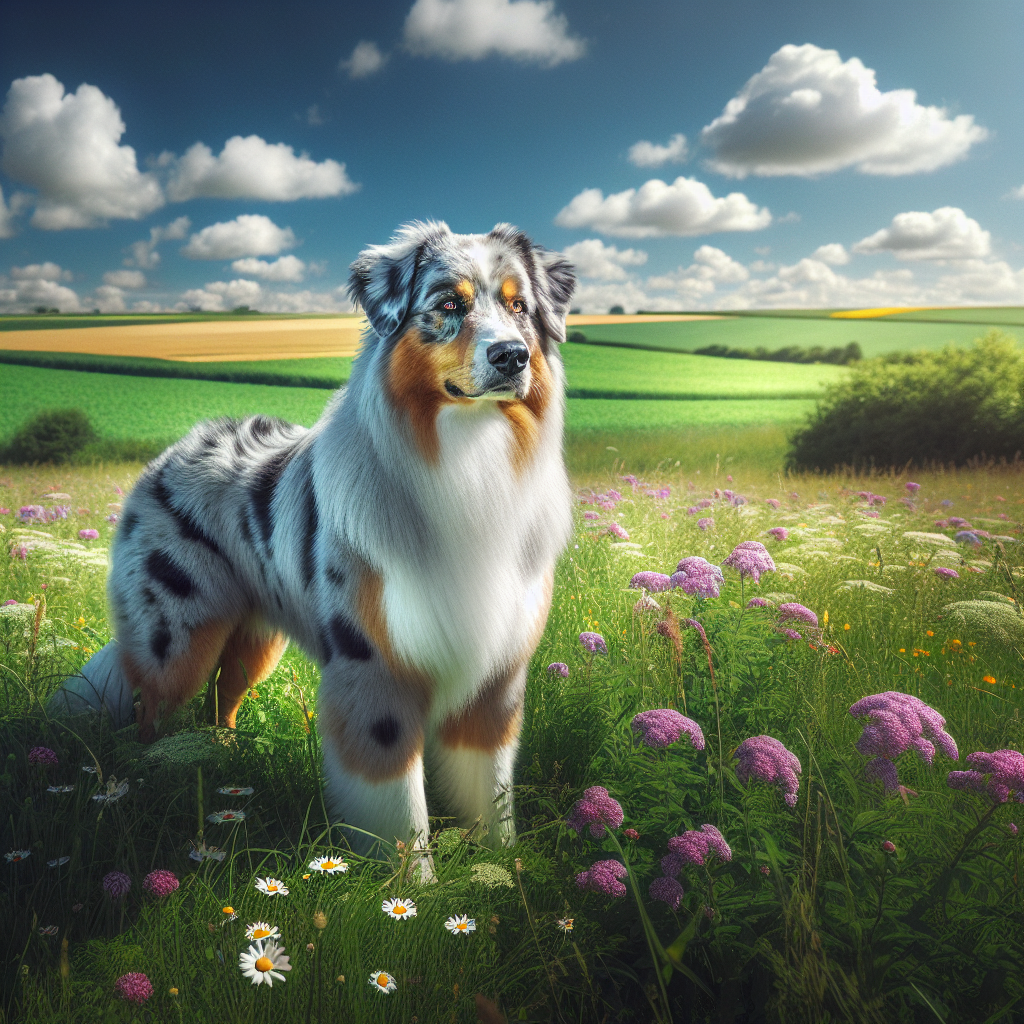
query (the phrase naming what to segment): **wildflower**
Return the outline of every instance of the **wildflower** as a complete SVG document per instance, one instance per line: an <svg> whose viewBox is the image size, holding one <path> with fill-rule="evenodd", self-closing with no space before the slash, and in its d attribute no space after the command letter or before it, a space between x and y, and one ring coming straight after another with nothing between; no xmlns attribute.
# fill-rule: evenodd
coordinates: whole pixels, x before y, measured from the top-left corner
<svg viewBox="0 0 1024 1024"><path fill-rule="evenodd" d="M959 543L968 544L975 548L980 548L982 545L981 537L976 533L968 530L960 530L954 536L954 540Z"/></svg>
<svg viewBox="0 0 1024 1024"><path fill-rule="evenodd" d="M555 662L548 665L547 670L548 674L554 674L562 677L567 678L569 674L569 668L565 663Z"/></svg>
<svg viewBox="0 0 1024 1024"><path fill-rule="evenodd" d="M625 837L632 841L636 841L640 838L640 834L633 827L628 829L624 830Z"/></svg>
<svg viewBox="0 0 1024 1024"><path fill-rule="evenodd" d="M713 529L715 525L715 521L713 517L703 517L697 520L698 527L702 532L706 532L709 529Z"/></svg>
<svg viewBox="0 0 1024 1024"><path fill-rule="evenodd" d="M797 641L802 639L801 635L798 631L791 628L784 628L778 631L789 640L792 641Z"/></svg>
<svg viewBox="0 0 1024 1024"><path fill-rule="evenodd" d="M587 511L583 513L583 518L586 520L596 520L600 517L600 513L591 511Z"/></svg>
<svg viewBox="0 0 1024 1024"><path fill-rule="evenodd" d="M82 772L90 774L96 774L98 770L95 765L86 765L82 767Z"/></svg>
<svg viewBox="0 0 1024 1024"><path fill-rule="evenodd" d="M991 753L977 752L968 755L966 759L972 770L948 773L947 783L951 788L968 789L987 793L995 803L1006 803L1012 793L1017 801L1024 803L1024 754L1011 749L1002 749ZM984 776L987 772L989 776L987 785Z"/></svg>
<svg viewBox="0 0 1024 1024"><path fill-rule="evenodd" d="M142 889L159 898L169 895L179 888L179 881L175 874L169 870L157 869L146 875L142 884Z"/></svg>
<svg viewBox="0 0 1024 1024"><path fill-rule="evenodd" d="M747 602L746 607L747 609L769 607L770 603L767 599L760 597L753 597Z"/></svg>
<svg viewBox="0 0 1024 1024"><path fill-rule="evenodd" d="M912 481L908 481L905 485L906 490L912 495L916 494L916 493L920 488L920 484Z"/></svg>
<svg viewBox="0 0 1024 1024"><path fill-rule="evenodd" d="M219 862L224 860L226 856L226 852L220 850L215 846L208 846L204 843L197 847L193 847L189 854L189 858L196 861L201 862L206 859L211 859Z"/></svg>
<svg viewBox="0 0 1024 1024"><path fill-rule="evenodd" d="M699 556L689 556L680 560L671 579L673 585L682 589L685 593L706 599L719 597L719 589L724 580L724 576L720 568Z"/></svg>
<svg viewBox="0 0 1024 1024"><path fill-rule="evenodd" d="M894 844L890 841L887 840L881 843L881 850L886 853L890 854L895 852L896 848Z"/></svg>
<svg viewBox="0 0 1024 1024"><path fill-rule="evenodd" d="M580 889L593 891L610 897L623 897L626 893L626 887L618 879L628 877L628 871L622 863L613 859L596 862L589 870L579 873L576 877L576 884Z"/></svg>
<svg viewBox="0 0 1024 1024"><path fill-rule="evenodd" d="M574 930L574 918L567 918L563 919L558 919L556 923L558 928L564 932L569 932Z"/></svg>
<svg viewBox="0 0 1024 1024"><path fill-rule="evenodd" d="M43 936L54 936L58 934L59 930L59 926L55 925L48 926L43 926L39 928L39 934Z"/></svg>
<svg viewBox="0 0 1024 1024"><path fill-rule="evenodd" d="M382 911L396 920L403 920L413 918L417 913L417 909L416 904L412 901L396 897L390 899L384 900L382 904Z"/></svg>
<svg viewBox="0 0 1024 1024"><path fill-rule="evenodd" d="M629 535L627 531L616 523L610 523L606 531L622 540L627 541L629 540Z"/></svg>
<svg viewBox="0 0 1024 1024"><path fill-rule="evenodd" d="M89 528L79 530L78 535L80 539L87 540L95 540L99 538L99 532L95 529Z"/></svg>
<svg viewBox="0 0 1024 1024"><path fill-rule="evenodd" d="M112 803L120 799L128 793L129 787L127 780L119 782L115 776L111 776L107 781L105 790L93 795L92 800L102 803L107 802Z"/></svg>
<svg viewBox="0 0 1024 1024"><path fill-rule="evenodd" d="M777 527L767 530L768 534L778 541L785 541L788 537L789 534L787 529L783 527Z"/></svg>
<svg viewBox="0 0 1024 1024"><path fill-rule="evenodd" d="M670 590L672 586L671 578L666 574L650 571L642 571L633 575L629 584L630 589L644 589L651 592L658 592Z"/></svg>
<svg viewBox="0 0 1024 1024"><path fill-rule="evenodd" d="M245 812L240 810L227 810L215 812L207 816L207 820L213 823L218 824L231 821L240 821L246 818Z"/></svg>
<svg viewBox="0 0 1024 1024"><path fill-rule="evenodd" d="M232 787L227 786L218 788L216 792L223 795L240 796L248 796L254 793L253 787Z"/></svg>
<svg viewBox="0 0 1024 1024"><path fill-rule="evenodd" d="M327 918L323 911L317 910L313 916L313 925L319 930L325 929L327 924Z"/></svg>
<svg viewBox="0 0 1024 1024"><path fill-rule="evenodd" d="M339 858L335 858L330 856L323 856L315 859L309 863L310 869L326 874L342 873L347 872L349 865Z"/></svg>
<svg viewBox="0 0 1024 1024"><path fill-rule="evenodd" d="M996 685L997 681L993 676L989 675L985 675L982 679L983 682L990 685Z"/></svg>
<svg viewBox="0 0 1024 1024"><path fill-rule="evenodd" d="M112 512L105 517L105 521L115 525L119 522L119 514L116 512Z"/></svg>
<svg viewBox="0 0 1024 1024"><path fill-rule="evenodd" d="M887 790L894 790L898 785L897 772L893 760L912 747L924 761L931 764L937 746L951 759L957 760L959 756L955 741L944 730L945 720L939 713L913 695L891 691L863 698L850 707L850 713L855 717L868 716L868 723L856 744L857 749L862 755L875 757L865 766L867 776L879 778Z"/></svg>
<svg viewBox="0 0 1024 1024"><path fill-rule="evenodd" d="M29 765L55 766L59 764L59 759L54 751L44 746L38 746L32 748L28 753L27 758Z"/></svg>
<svg viewBox="0 0 1024 1024"><path fill-rule="evenodd" d="M800 760L778 740L768 735L763 735L744 739L733 755L738 759L737 776L741 783L746 784L751 776L756 780L770 784L777 784L783 789L785 802L791 807L796 805L801 767Z"/></svg>
<svg viewBox="0 0 1024 1024"><path fill-rule="evenodd" d="M47 861L47 867L54 868L60 867L66 864L70 861L70 856L65 855L58 858Z"/></svg>
<svg viewBox="0 0 1024 1024"><path fill-rule="evenodd" d="M669 853L662 859L661 864L664 876L675 877L684 865L703 866L710 855L714 854L723 862L733 859L731 849L718 829L708 823L699 830L690 830L669 839L668 844Z"/></svg>
<svg viewBox="0 0 1024 1024"><path fill-rule="evenodd" d="M46 521L46 511L43 506L35 505L30 505L19 508L18 517L22 522Z"/></svg>
<svg viewBox="0 0 1024 1024"><path fill-rule="evenodd" d="M117 871L111 871L104 876L101 883L103 889L112 901L116 901L122 899L129 891L131 887L131 878L127 874Z"/></svg>
<svg viewBox="0 0 1024 1024"><path fill-rule="evenodd" d="M775 564L764 545L755 541L744 541L737 545L728 557L723 561L722 565L733 568L740 572L741 576L750 576L755 583L759 583L761 572L775 571Z"/></svg>
<svg viewBox="0 0 1024 1024"><path fill-rule="evenodd" d="M766 503L773 509L777 509L781 506L781 502L778 499L770 498L766 499Z"/></svg>
<svg viewBox="0 0 1024 1024"><path fill-rule="evenodd" d="M692 748L703 751L705 744L704 737L700 727L696 722L671 709L657 709L639 713L632 719L631 728L635 734L641 734L643 744L653 748L664 748L677 741L685 734L689 736Z"/></svg>
<svg viewBox="0 0 1024 1024"><path fill-rule="evenodd" d="M661 876L651 882L648 892L651 898L668 904L673 911L677 910L681 904L684 894L683 886L673 877Z"/></svg>
<svg viewBox="0 0 1024 1024"><path fill-rule="evenodd" d="M153 987L149 979L144 973L136 972L131 972L119 977L115 983L116 994L123 1000L140 1005L146 1002L153 994Z"/></svg>
<svg viewBox="0 0 1024 1024"><path fill-rule="evenodd" d="M643 593L641 597L636 603L633 608L634 615L650 612L656 612L661 610L661 606L647 593Z"/></svg>
<svg viewBox="0 0 1024 1024"><path fill-rule="evenodd" d="M767 865L762 865L759 870L762 875L766 877L770 876L770 867Z"/></svg>
<svg viewBox="0 0 1024 1024"><path fill-rule="evenodd" d="M575 831L578 835L582 835L584 828L589 827L590 835L594 838L600 838L604 835L606 827L617 830L622 824L624 815L621 805L609 795L605 787L593 786L584 791L583 795L574 805L566 820L566 827Z"/></svg>
<svg viewBox="0 0 1024 1024"><path fill-rule="evenodd" d="M1008 825L1008 829L1013 836L1017 836L1019 833L1019 829L1016 823L1010 822Z"/></svg>
<svg viewBox="0 0 1024 1024"><path fill-rule="evenodd" d="M466 935L476 930L475 919L470 919L465 915L460 916L451 916L445 922L445 927L454 935L460 934Z"/></svg>
<svg viewBox="0 0 1024 1024"><path fill-rule="evenodd" d="M374 971L369 978L369 984L382 994L389 994L397 989L395 979L388 973L384 971Z"/></svg>
<svg viewBox="0 0 1024 1024"><path fill-rule="evenodd" d="M283 982L287 979L279 972L291 970L290 957L284 954L284 946L278 946L274 941L250 945L248 950L239 954L239 967L245 977L250 978L254 985L265 984L270 988L275 980Z"/></svg>
<svg viewBox="0 0 1024 1024"><path fill-rule="evenodd" d="M285 896L289 894L288 888L279 880L268 876L265 878L257 878L254 884L256 889L268 896L280 895Z"/></svg>
<svg viewBox="0 0 1024 1024"><path fill-rule="evenodd" d="M607 647L604 639L602 635L595 632L582 632L579 636L579 640L584 649L592 653L600 653L607 654Z"/></svg>
<svg viewBox="0 0 1024 1024"><path fill-rule="evenodd" d="M247 926L245 934L246 939L260 941L279 937L279 930L277 926L273 926L265 922L258 921Z"/></svg>

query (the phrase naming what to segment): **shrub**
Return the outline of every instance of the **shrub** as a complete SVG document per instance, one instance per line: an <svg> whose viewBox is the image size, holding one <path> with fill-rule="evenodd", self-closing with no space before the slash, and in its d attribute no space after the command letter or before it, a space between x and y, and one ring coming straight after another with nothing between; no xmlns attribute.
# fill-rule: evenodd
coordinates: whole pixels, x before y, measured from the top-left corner
<svg viewBox="0 0 1024 1024"><path fill-rule="evenodd" d="M787 468L830 470L838 466L885 468L910 464L951 463L961 465L976 457L1013 459L1024 447L1024 357L1012 337L992 330L967 350L950 346L940 351L902 355L897 362L883 357L856 364L846 381L830 386L806 425L791 436Z"/></svg>
<svg viewBox="0 0 1024 1024"><path fill-rule="evenodd" d="M85 413L79 409L56 409L41 411L18 430L0 453L0 460L14 464L51 463L64 463L97 439L97 434Z"/></svg>

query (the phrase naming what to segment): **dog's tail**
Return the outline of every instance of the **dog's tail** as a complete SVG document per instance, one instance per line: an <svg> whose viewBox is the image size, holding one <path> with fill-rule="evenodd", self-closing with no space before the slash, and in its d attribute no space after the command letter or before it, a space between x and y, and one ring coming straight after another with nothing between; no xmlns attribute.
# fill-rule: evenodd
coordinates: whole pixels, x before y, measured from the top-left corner
<svg viewBox="0 0 1024 1024"><path fill-rule="evenodd" d="M77 674L67 679L51 698L48 704L48 711L59 718L86 713L107 713L116 729L127 727L134 719L132 688L123 671L117 642L112 640L96 653L80 670Z"/></svg>

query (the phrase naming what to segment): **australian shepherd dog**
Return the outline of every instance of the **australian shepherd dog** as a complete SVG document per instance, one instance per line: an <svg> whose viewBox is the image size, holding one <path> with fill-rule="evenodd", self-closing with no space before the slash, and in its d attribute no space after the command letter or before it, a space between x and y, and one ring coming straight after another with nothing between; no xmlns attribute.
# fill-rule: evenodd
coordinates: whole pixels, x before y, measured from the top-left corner
<svg viewBox="0 0 1024 1024"><path fill-rule="evenodd" d="M405 225L388 244L368 247L351 266L350 293L370 322L349 381L310 430L264 416L202 423L148 466L124 504L107 587L116 635L59 694L67 710L104 704L117 720L130 720L134 692L140 739L154 741L170 714L199 691L215 671L220 721L230 728L247 689L271 674L291 638L321 669L317 724L322 740L325 789L331 816L349 825L353 849L366 853L399 840L423 844L429 833L423 766L456 816L492 846L514 842L512 783L529 661L540 639L550 606L555 562L571 533L571 494L563 459L563 370L557 352L575 279L571 264L505 223L482 235L456 235L442 222Z"/></svg>

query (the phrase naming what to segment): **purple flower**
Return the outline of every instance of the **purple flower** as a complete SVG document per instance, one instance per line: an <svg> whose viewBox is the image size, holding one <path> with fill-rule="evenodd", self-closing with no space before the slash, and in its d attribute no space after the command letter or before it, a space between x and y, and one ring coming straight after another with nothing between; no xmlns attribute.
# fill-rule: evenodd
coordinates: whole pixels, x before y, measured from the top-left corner
<svg viewBox="0 0 1024 1024"><path fill-rule="evenodd" d="M885 505L888 499L884 496L875 494L869 494L867 498L868 505Z"/></svg>
<svg viewBox="0 0 1024 1024"><path fill-rule="evenodd" d="M609 795L605 787L593 786L584 791L583 795L574 805L566 819L566 827L575 831L578 835L582 835L584 828L589 827L590 835L594 838L600 838L604 835L606 827L617 829L622 825L624 815L621 805Z"/></svg>
<svg viewBox="0 0 1024 1024"><path fill-rule="evenodd" d="M719 589L724 580L724 576L720 568L699 556L688 556L679 561L676 572L671 577L672 585L681 588L685 593L703 598L718 598Z"/></svg>
<svg viewBox="0 0 1024 1024"><path fill-rule="evenodd" d="M102 887L112 901L116 901L122 899L129 891L132 884L130 876L118 871L111 871L104 876L102 880Z"/></svg>
<svg viewBox="0 0 1024 1024"><path fill-rule="evenodd" d="M607 527L607 532L625 541L629 541L629 535L627 531L616 523L612 523Z"/></svg>
<svg viewBox="0 0 1024 1024"><path fill-rule="evenodd" d="M1013 836L1017 836L1019 833L1019 828L1015 822L1011 822L1007 825L1009 830Z"/></svg>
<svg viewBox="0 0 1024 1024"><path fill-rule="evenodd" d="M169 870L157 869L146 875L142 884L143 890L159 898L167 896L179 888L180 883L176 875Z"/></svg>
<svg viewBox="0 0 1024 1024"><path fill-rule="evenodd" d="M582 632L579 636L579 640L584 649L591 653L600 653L607 654L607 649L605 641L601 634L594 632Z"/></svg>
<svg viewBox="0 0 1024 1024"><path fill-rule="evenodd" d="M622 496L621 493L614 489L609 489L607 493L607 498L612 501L617 502L622 500Z"/></svg>
<svg viewBox="0 0 1024 1024"><path fill-rule="evenodd" d="M680 620L680 625L685 628L692 628L696 630L701 638L703 644L707 647L708 643L706 633L701 623L695 619L689 618Z"/></svg>
<svg viewBox="0 0 1024 1024"><path fill-rule="evenodd" d="M959 759L956 743L945 731L945 719L935 710L913 695L892 691L888 691L863 698L850 707L850 713L855 717L868 716L868 722L856 744L856 748L862 755L875 757L866 767L866 774L882 781L886 790L893 790L899 785L894 760L911 748L928 764L932 763L937 745L947 757L955 760Z"/></svg>
<svg viewBox="0 0 1024 1024"><path fill-rule="evenodd" d="M657 592L666 591L672 588L671 578L666 574L650 571L642 571L633 575L628 586L632 589L644 589L651 592Z"/></svg>
<svg viewBox="0 0 1024 1024"><path fill-rule="evenodd" d="M954 504L952 500L948 499L943 499L940 503L941 506L946 507L950 507Z"/></svg>
<svg viewBox="0 0 1024 1024"><path fill-rule="evenodd" d="M614 502L606 500L599 498L597 501L598 506L602 509L607 511L614 510L615 506Z"/></svg>
<svg viewBox="0 0 1024 1024"><path fill-rule="evenodd" d="M651 899L658 900L668 904L673 911L678 910L684 895L684 890L682 886L675 878L664 876L653 879L649 889L649 895Z"/></svg>
<svg viewBox="0 0 1024 1024"><path fill-rule="evenodd" d="M949 526L958 529L965 529L970 530L972 527L969 521L960 517L949 517L948 522Z"/></svg>
<svg viewBox="0 0 1024 1024"><path fill-rule="evenodd" d="M978 534L967 530L961 530L956 533L954 538L956 542L960 543L969 544L976 548L982 547L982 543Z"/></svg>
<svg viewBox="0 0 1024 1024"><path fill-rule="evenodd" d="M691 506L687 508L687 514L692 516L697 514L699 510L697 506Z"/></svg>
<svg viewBox="0 0 1024 1024"><path fill-rule="evenodd" d="M778 541L785 541L788 537L788 530L783 527L776 527L768 530L768 534Z"/></svg>
<svg viewBox="0 0 1024 1024"><path fill-rule="evenodd" d="M770 605L769 601L761 597L753 597L747 602L746 609L769 607Z"/></svg>
<svg viewBox="0 0 1024 1024"><path fill-rule="evenodd" d="M596 862L588 871L582 872L576 876L576 885L582 890L588 890L612 897L621 897L626 895L626 887L618 879L628 877L628 871L622 863L613 859Z"/></svg>
<svg viewBox="0 0 1024 1024"><path fill-rule="evenodd" d="M801 767L800 760L778 740L768 735L761 735L743 740L733 755L738 759L737 776L741 784L746 784L750 778L770 784L777 784L783 789L785 802L791 807L796 805Z"/></svg>
<svg viewBox="0 0 1024 1024"><path fill-rule="evenodd" d="M51 749L44 746L37 746L29 750L27 757L28 763L32 765L55 766L59 764L59 759L56 753Z"/></svg>
<svg viewBox="0 0 1024 1024"><path fill-rule="evenodd" d="M916 494L916 493L920 488L920 484L912 481L908 481L905 485L907 491L912 495Z"/></svg>
<svg viewBox="0 0 1024 1024"><path fill-rule="evenodd" d="M697 525L703 531L714 528L715 524L714 518L710 517L704 517L699 519Z"/></svg>
<svg viewBox="0 0 1024 1024"><path fill-rule="evenodd" d="M733 859L731 849L718 829L709 824L703 824L700 830L689 830L681 835L670 838L668 842L669 854L662 858L661 863L663 872L666 876L675 877L685 864L698 867L704 865L708 857L714 854L723 862Z"/></svg>
<svg viewBox="0 0 1024 1024"><path fill-rule="evenodd" d="M595 512L591 511L585 511L582 517L586 520L596 520L600 518L600 513Z"/></svg>
<svg viewBox="0 0 1024 1024"><path fill-rule="evenodd" d="M738 570L742 576L749 576L758 584L762 572L775 571L775 564L764 545L756 541L744 541L737 545L729 556L721 564Z"/></svg>
<svg viewBox="0 0 1024 1024"><path fill-rule="evenodd" d="M874 510L863 510L859 513L866 517L875 518L880 518L880 513Z"/></svg>
<svg viewBox="0 0 1024 1024"><path fill-rule="evenodd" d="M895 852L896 848L894 844L890 841L887 840L882 842L881 847L882 851L890 854Z"/></svg>
<svg viewBox="0 0 1024 1024"><path fill-rule="evenodd" d="M548 674L555 674L567 679L569 673L568 666L564 663L559 662L555 662L548 665L547 670Z"/></svg>
<svg viewBox="0 0 1024 1024"><path fill-rule="evenodd" d="M779 605L778 609L780 621L784 621L792 619L816 627L818 626L818 619L815 613L801 604L794 602L788 602Z"/></svg>
<svg viewBox="0 0 1024 1024"><path fill-rule="evenodd" d="M802 640L802 635L797 630L790 628L784 628L778 631L789 640L792 641Z"/></svg>
<svg viewBox="0 0 1024 1024"><path fill-rule="evenodd" d="M95 540L99 538L99 534L96 529L88 528L86 529L81 529L78 534L79 538L85 540Z"/></svg>
<svg viewBox="0 0 1024 1024"><path fill-rule="evenodd" d="M959 579L959 573L952 569L941 566L934 569L934 573L938 576L945 579Z"/></svg>
<svg viewBox="0 0 1024 1024"><path fill-rule="evenodd" d="M773 509L777 509L781 507L781 503L778 499L770 498L766 499L766 503Z"/></svg>
<svg viewBox="0 0 1024 1024"><path fill-rule="evenodd" d="M146 1002L153 994L153 987L149 979L144 973L136 972L130 972L118 978L115 984L115 990L118 996L124 1000L140 1005Z"/></svg>
<svg viewBox="0 0 1024 1024"><path fill-rule="evenodd" d="M21 506L18 513L18 517L22 522L46 521L46 511L43 506L35 505Z"/></svg>
<svg viewBox="0 0 1024 1024"><path fill-rule="evenodd" d="M48 522L58 519L66 520L71 511L71 506L58 505L60 506L53 506L48 510L47 515Z"/></svg>
<svg viewBox="0 0 1024 1024"><path fill-rule="evenodd" d="M646 746L654 748L663 748L678 741L684 734L689 736L692 747L697 750L704 750L705 741L700 725L672 709L656 709L639 713L632 719L631 728L635 734L642 734L642 741Z"/></svg>
<svg viewBox="0 0 1024 1024"><path fill-rule="evenodd" d="M1013 792L1017 802L1024 802L1024 754L1010 749L1003 749L990 753L978 751L967 756L966 761L975 770L950 772L946 781L951 788L970 789L980 792L987 792L996 803L1006 803ZM990 775L987 784L984 776L985 772Z"/></svg>
<svg viewBox="0 0 1024 1024"><path fill-rule="evenodd" d="M697 509L703 509L710 508L714 506L714 500L705 498L700 500L697 504Z"/></svg>
<svg viewBox="0 0 1024 1024"><path fill-rule="evenodd" d="M910 497L904 497L899 500L909 509L917 511L916 510L917 507L915 503Z"/></svg>
<svg viewBox="0 0 1024 1024"><path fill-rule="evenodd" d="M637 478L633 474L621 476L620 478L631 485L634 489L638 486L639 482Z"/></svg>
<svg viewBox="0 0 1024 1024"><path fill-rule="evenodd" d="M119 515L115 512L111 512L106 518L105 516L106 521L112 524L117 524L119 520Z"/></svg>

